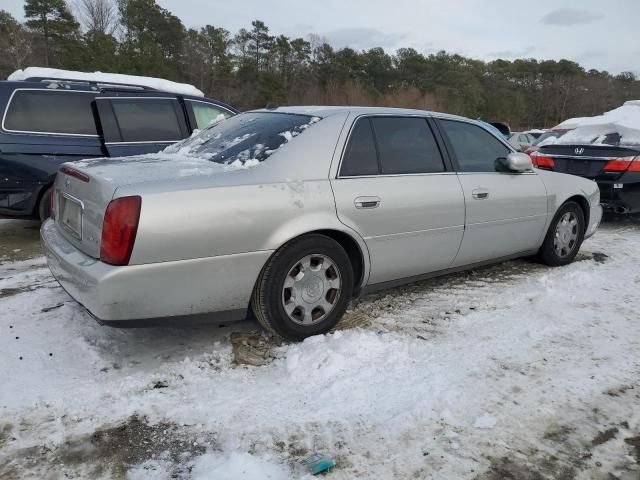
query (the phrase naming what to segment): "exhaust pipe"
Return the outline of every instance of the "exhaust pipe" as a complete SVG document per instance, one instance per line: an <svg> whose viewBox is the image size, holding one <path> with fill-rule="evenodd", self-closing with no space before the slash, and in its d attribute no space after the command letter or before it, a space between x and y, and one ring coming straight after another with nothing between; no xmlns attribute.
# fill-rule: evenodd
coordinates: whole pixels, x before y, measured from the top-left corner
<svg viewBox="0 0 640 480"><path fill-rule="evenodd" d="M614 212L618 214L626 214L629 210L628 208L620 206L618 206L614 208Z"/></svg>

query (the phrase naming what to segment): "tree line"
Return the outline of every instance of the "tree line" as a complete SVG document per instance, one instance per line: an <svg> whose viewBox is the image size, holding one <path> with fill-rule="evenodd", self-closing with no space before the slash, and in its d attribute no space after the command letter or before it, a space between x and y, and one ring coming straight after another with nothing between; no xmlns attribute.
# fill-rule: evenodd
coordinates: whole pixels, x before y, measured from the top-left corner
<svg viewBox="0 0 640 480"><path fill-rule="evenodd" d="M574 61L526 59L483 61L445 52L423 54L412 48L401 48L391 54L380 47L358 51L348 47L337 49L317 33L295 38L273 34L267 25L259 20L233 34L221 26L208 25L198 28L186 28L180 19L151 0L77 0L71 5L62 0L25 0L23 24L5 11L0 11L0 77L4 78L16 69L28 66L42 66L87 71L101 71L161 77L195 85L211 97L225 101L241 109L261 107L267 104L345 104L407 107L434 110L508 123L512 129L550 127L569 117L595 115L620 105L626 100L640 98L640 81L630 71L614 75L605 71L587 70Z"/></svg>

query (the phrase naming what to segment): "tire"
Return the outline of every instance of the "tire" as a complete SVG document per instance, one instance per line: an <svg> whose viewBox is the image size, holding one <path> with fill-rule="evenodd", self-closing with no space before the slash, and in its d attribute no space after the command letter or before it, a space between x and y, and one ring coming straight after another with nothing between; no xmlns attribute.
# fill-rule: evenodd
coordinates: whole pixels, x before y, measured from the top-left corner
<svg viewBox="0 0 640 480"><path fill-rule="evenodd" d="M538 259L543 263L550 266L562 266L571 263L575 258L584 239L585 227L585 223L584 214L581 208L577 203L571 201L566 203L559 209L550 225L543 244L538 253ZM558 233L558 241L556 242L556 233Z"/></svg>
<svg viewBox="0 0 640 480"><path fill-rule="evenodd" d="M326 333L332 329L340 320L347 308L353 292L353 270L349 257L340 244L328 237L318 234L311 234L290 241L274 253L263 269L256 283L251 302L254 313L260 323L269 333L287 340L300 341L310 336Z"/></svg>
<svg viewBox="0 0 640 480"><path fill-rule="evenodd" d="M50 186L45 190L40 199L38 206L38 216L41 222L43 222L50 217L51 205L50 206L51 194L51 189L54 188Z"/></svg>

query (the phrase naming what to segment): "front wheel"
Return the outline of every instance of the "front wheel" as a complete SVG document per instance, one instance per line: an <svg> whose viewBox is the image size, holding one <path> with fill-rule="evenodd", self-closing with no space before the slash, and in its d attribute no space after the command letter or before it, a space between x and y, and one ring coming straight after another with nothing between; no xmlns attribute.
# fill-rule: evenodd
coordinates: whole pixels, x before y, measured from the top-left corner
<svg viewBox="0 0 640 480"><path fill-rule="evenodd" d="M332 239L323 235L311 234L291 241L276 252L268 262L259 276L252 299L252 307L258 320L265 329L274 335L293 341L300 341L309 336L326 333L336 325L343 315L351 298L353 290L353 270L348 256L342 246Z"/></svg>
<svg viewBox="0 0 640 480"><path fill-rule="evenodd" d="M571 263L575 258L584 239L585 227L585 221L583 211L577 203L573 202L566 202L559 210L556 214L549 228L543 244L538 253L538 258L544 263L551 266L561 266Z"/></svg>

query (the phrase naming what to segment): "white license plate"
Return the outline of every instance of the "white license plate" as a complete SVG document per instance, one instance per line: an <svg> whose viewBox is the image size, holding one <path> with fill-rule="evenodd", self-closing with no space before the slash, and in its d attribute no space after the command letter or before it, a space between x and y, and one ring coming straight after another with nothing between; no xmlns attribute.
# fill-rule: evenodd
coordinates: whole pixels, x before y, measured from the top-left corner
<svg viewBox="0 0 640 480"><path fill-rule="evenodd" d="M80 202L66 196L61 197L62 208L60 220L61 224L79 239L82 239L82 206Z"/></svg>

